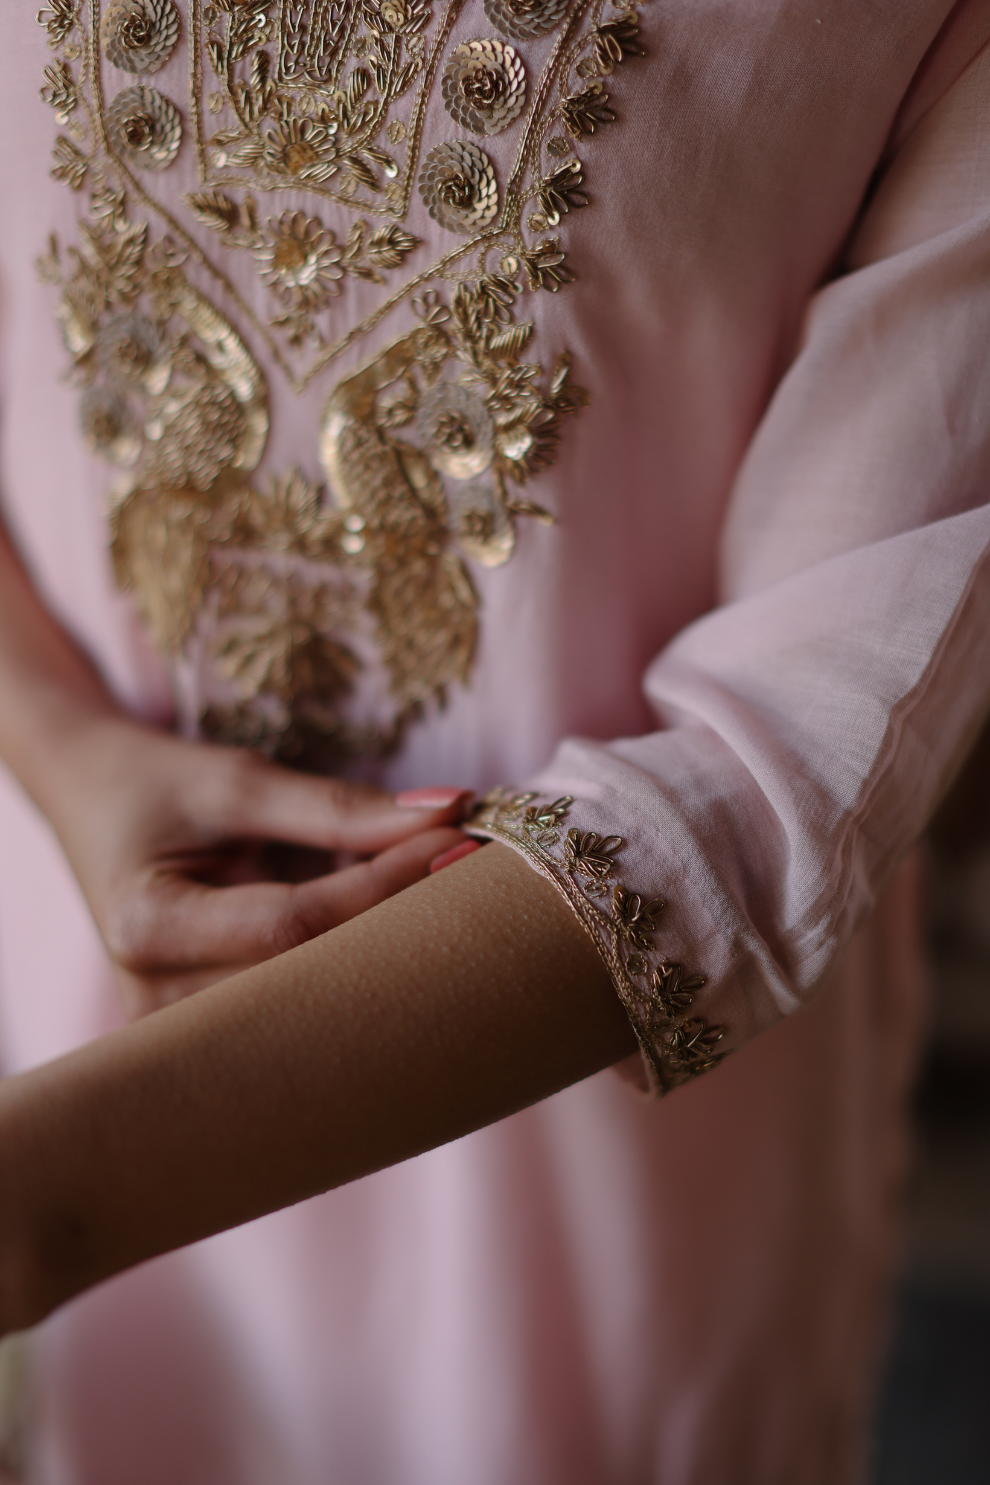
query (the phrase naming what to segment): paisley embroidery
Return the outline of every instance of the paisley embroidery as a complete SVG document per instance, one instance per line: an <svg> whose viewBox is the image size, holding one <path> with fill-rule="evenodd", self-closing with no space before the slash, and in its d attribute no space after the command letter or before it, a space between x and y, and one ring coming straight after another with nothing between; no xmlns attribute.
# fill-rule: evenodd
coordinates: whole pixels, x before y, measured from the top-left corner
<svg viewBox="0 0 990 1485"><path fill-rule="evenodd" d="M617 861L625 842L619 835L600 837L596 832L564 827L575 800L569 796L545 802L532 793L514 795L509 790L497 789L478 805L468 830L504 842L521 852L555 885L592 936L636 1033L654 1092L662 1094L717 1065L726 1054L717 1048L725 1030L691 1014L696 994L706 985L706 978L660 956L655 948L658 920L666 905L662 899L645 899L618 880Z"/></svg>
<svg viewBox="0 0 990 1485"><path fill-rule="evenodd" d="M219 680L198 721L216 735L295 757L332 749L373 754L392 746L421 707L468 677L477 634L478 601L466 562L497 566L512 556L516 518L552 519L520 489L555 457L564 421L587 401L562 354L551 368L524 359L534 327L522 311L526 294L557 290L574 278L557 237L538 237L591 200L573 145L615 118L602 79L639 48L634 12L603 21L604 0L491 0L486 11L501 35L448 44L464 0L453 0L436 16L428 0L191 0L185 10L168 0L54 0L38 17L56 54L41 93L66 131L55 138L52 175L90 198L77 244L64 252L54 240L40 270L61 288L59 316L80 392L84 438L122 472L110 498L113 557L119 582L134 592L157 643L172 662L179 692L198 697L203 672ZM301 391L348 347L360 342L402 305L415 324L337 382L326 402L318 445L328 490L293 472L264 485L254 479L268 437L267 383L243 335L258 337L293 390ZM250 254L273 308L259 316L195 233L205 225L217 246ZM155 199L156 176L192 145L202 187L183 198L188 222ZM423 243L402 224L415 186L450 242L439 262L421 263ZM335 319L348 277L383 289L367 318L341 333ZM421 150L422 117L434 87L460 136ZM189 99L171 97L157 75L187 49ZM482 147L490 136L513 134L514 163L502 173ZM556 31L541 71L530 68L518 45ZM103 57L130 76L104 96ZM216 306L233 306L240 328Z"/></svg>

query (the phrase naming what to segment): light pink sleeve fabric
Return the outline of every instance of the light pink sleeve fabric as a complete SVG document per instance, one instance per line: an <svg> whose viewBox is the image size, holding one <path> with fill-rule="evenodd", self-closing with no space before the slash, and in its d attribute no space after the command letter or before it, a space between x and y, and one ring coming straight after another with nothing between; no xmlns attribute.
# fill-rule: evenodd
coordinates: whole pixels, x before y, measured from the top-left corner
<svg viewBox="0 0 990 1485"><path fill-rule="evenodd" d="M637 1029L652 1085L661 1091L702 1070L805 1002L871 907L889 874L919 834L959 764L990 702L990 362L990 51L988 47L911 130L888 166L847 254L848 269L812 300L798 354L776 393L735 483L722 551L722 604L675 639L647 670L643 684L659 730L606 745L570 738L524 793L492 796L480 817L481 830L518 847L558 885L594 934ZM622 836L621 882L609 858Z"/></svg>

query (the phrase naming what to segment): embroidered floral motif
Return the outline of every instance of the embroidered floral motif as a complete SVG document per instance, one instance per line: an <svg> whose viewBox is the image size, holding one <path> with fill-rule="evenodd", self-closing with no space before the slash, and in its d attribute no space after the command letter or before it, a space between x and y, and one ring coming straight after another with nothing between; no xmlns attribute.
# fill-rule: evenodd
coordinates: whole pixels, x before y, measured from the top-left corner
<svg viewBox="0 0 990 1485"><path fill-rule="evenodd" d="M449 231L467 234L489 223L498 213L498 191L492 162L480 148L468 141L453 141L436 145L426 157L419 181L419 189L430 215Z"/></svg>
<svg viewBox="0 0 990 1485"><path fill-rule="evenodd" d="M419 709L468 676L477 634L478 600L465 562L498 567L513 554L518 518L553 519L521 489L555 458L565 420L587 402L562 353L549 367L529 358L534 323L520 312L525 293L556 292L574 279L559 237L539 236L591 201L576 145L615 117L600 78L639 50L634 12L604 21L604 0L488 0L486 12L501 35L449 45L461 0L192 0L95 0L52 0L38 15L54 53L41 93L66 131L54 139L52 175L89 199L75 248L52 247L40 267L61 289L58 313L79 386L82 437L121 474L110 504L114 562L120 583L134 591L154 637L180 676L206 668L223 682L201 721L221 736L297 756L316 740L372 753L391 747ZM260 487L253 482L268 430L266 382L240 331L256 336L296 392L400 307L413 308L417 327L390 339L328 393L319 450L331 493L295 472ZM425 108L439 90L454 126L480 139L516 131L515 159L503 176L474 139L452 138L427 151L421 140ZM217 246L250 253L272 302L260 316L201 243L205 226ZM417 183L430 213L452 236L432 268L403 220ZM155 199L156 176L192 147L201 179L177 213ZM341 293L350 277L387 288L362 323L337 331ZM186 45L190 93L182 107L146 82ZM541 74L530 73L515 45L559 28ZM104 97L105 61L138 80ZM258 201L288 187L305 198L264 211ZM219 285L238 325L208 297Z"/></svg>
<svg viewBox="0 0 990 1485"><path fill-rule="evenodd" d="M455 123L478 135L494 135L501 132L514 122L524 107L526 94L525 70L522 62L513 48L496 39L482 39L459 44L451 53L443 73L441 89L445 105Z"/></svg>
<svg viewBox="0 0 990 1485"><path fill-rule="evenodd" d="M726 1055L717 1049L724 1030L690 1014L697 994L706 984L704 975L687 973L682 965L661 958L655 944L659 917L665 906L661 898L647 900L617 880L617 860L624 844L621 836L600 837L597 833L570 827L561 842L562 829L575 801L569 795L547 803L531 793L515 795L499 788L480 803L468 828L478 834L505 841L524 854L555 885L592 935L638 1038L656 1092L663 1093L715 1066Z"/></svg>
<svg viewBox="0 0 990 1485"><path fill-rule="evenodd" d="M108 0L101 24L100 34L104 53L113 66L132 73L149 74L156 72L167 62L177 42L179 30L179 17L172 0Z"/></svg>
<svg viewBox="0 0 990 1485"><path fill-rule="evenodd" d="M113 99L106 111L107 132L112 145L127 165L134 170L164 170L172 163L179 149L182 131L178 113L172 102L154 89L139 85L123 91Z"/></svg>
<svg viewBox="0 0 990 1485"><path fill-rule="evenodd" d="M494 27L504 35L514 40L523 41L540 36L553 29L558 25L567 11L569 0L485 0L485 12Z"/></svg>

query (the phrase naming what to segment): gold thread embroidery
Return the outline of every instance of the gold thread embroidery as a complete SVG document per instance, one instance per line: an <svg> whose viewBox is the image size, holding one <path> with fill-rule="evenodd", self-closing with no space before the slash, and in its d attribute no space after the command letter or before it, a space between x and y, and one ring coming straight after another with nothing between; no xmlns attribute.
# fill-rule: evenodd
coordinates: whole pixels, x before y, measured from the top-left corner
<svg viewBox="0 0 990 1485"><path fill-rule="evenodd" d="M578 138L614 118L596 73L587 89L568 82L589 59L603 73L639 50L634 13L602 25L602 1L503 0L498 29L516 41L560 28L547 63L530 85L522 57L502 39L447 45L463 0L450 0L433 33L430 0L237 0L191 1L184 19L170 0L53 1L37 15L56 53L41 94L68 130L55 141L52 174L91 199L77 245L62 256L55 241L40 269L63 288L58 313L81 393L80 416L85 441L123 472L110 502L114 565L121 585L134 590L154 638L180 671L207 662L227 685L227 701L213 699L201 721L220 735L297 756L318 740L351 751L381 752L424 705L467 677L476 640L478 599L464 560L499 566L514 551L516 518L553 519L517 490L555 458L563 421L589 400L570 380L566 354L550 370L523 359L534 325L515 316L521 293L557 290L574 279L557 237L527 242L518 225L528 200L530 229L541 232L588 202L583 164L572 154L560 164L555 126ZM335 501L296 471L259 489L250 482L268 438L267 388L246 343L188 275L205 271L260 335L296 391L404 301L421 322L338 383L326 405L319 448ZM99 57L141 78L164 67L184 36L190 50L189 112L204 187L185 198L195 217L229 247L249 250L280 309L266 326L176 217L149 193L147 178L170 166L184 143L176 103L141 80L104 101ZM382 285L421 244L400 225L417 172L430 214L465 241L404 283L335 343L320 328L347 275ZM481 138L521 125L520 145L502 191L489 157L471 140L446 141L419 160L423 113L436 78L452 120ZM352 212L386 212L401 219L373 227L360 215L340 238L315 211L295 208L260 217L254 194L289 186L329 197ZM347 710L373 664L384 669L387 690L365 715ZM128 196L164 222L166 234L153 241L148 222L128 219ZM275 336L295 352L316 348L308 367L293 371ZM201 74L206 51L220 90L206 98ZM220 126L208 141L203 134L203 101ZM537 164L543 143L556 162L544 173ZM393 109L415 91L410 113L398 118ZM454 279L447 297L429 284Z"/></svg>
<svg viewBox="0 0 990 1485"><path fill-rule="evenodd" d="M521 852L555 885L592 936L633 1026L656 1091L662 1094L717 1065L726 1054L717 1049L725 1030L691 1014L696 994L706 983L705 978L659 956L654 942L658 919L666 904L661 898L646 900L617 880L617 861L624 844L623 837L564 827L574 801L570 795L546 802L533 793L515 794L498 788L479 804L467 829L509 844Z"/></svg>

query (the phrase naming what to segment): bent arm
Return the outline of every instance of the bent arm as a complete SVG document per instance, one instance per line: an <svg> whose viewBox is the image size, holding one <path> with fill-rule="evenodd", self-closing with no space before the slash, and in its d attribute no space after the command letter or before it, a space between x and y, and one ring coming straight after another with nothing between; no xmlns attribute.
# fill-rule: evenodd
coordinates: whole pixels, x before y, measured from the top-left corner
<svg viewBox="0 0 990 1485"><path fill-rule="evenodd" d="M129 1265L368 1173L492 1122L622 1058L636 1048L632 1033L591 940L554 891L509 850L492 845L320 938L51 1064L0 1084L0 1329L26 1326L80 1290Z"/></svg>

